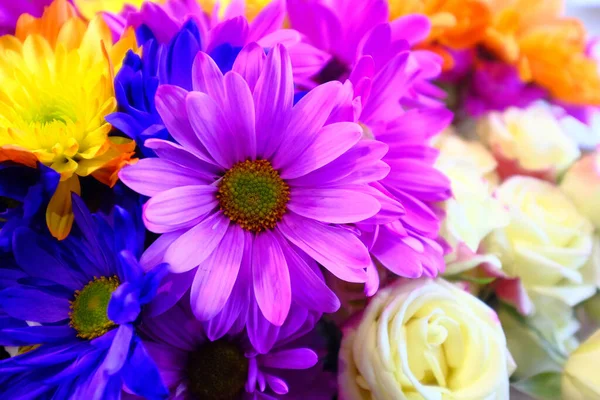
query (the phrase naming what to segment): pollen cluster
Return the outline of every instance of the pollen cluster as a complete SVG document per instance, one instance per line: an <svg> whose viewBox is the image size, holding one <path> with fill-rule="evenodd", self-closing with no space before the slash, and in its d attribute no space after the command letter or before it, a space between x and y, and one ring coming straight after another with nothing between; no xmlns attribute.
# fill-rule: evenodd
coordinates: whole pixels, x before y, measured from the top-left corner
<svg viewBox="0 0 600 400"><path fill-rule="evenodd" d="M281 178L278 173L267 160L257 160L253 161L247 160L236 164L226 172L219 184L217 196L220 203L220 208L229 219L248 231L257 232L274 228L277 223L283 216L286 210L286 206L290 198L289 186Z"/></svg>
<svg viewBox="0 0 600 400"><path fill-rule="evenodd" d="M116 325L115 323L108 318L107 312L108 304L114 291L116 290L120 283L117 276L107 277L102 277L98 278L94 277L82 290L75 291L75 298L70 304L71 312L69 313L70 319L70 326L74 328L77 332L77 336L81 338L90 340L101 336Z"/></svg>

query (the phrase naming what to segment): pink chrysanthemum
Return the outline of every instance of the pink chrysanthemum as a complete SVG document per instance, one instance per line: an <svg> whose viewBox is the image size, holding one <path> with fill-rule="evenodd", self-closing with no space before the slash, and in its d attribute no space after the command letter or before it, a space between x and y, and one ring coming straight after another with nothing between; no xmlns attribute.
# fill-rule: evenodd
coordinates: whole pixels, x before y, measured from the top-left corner
<svg viewBox="0 0 600 400"><path fill-rule="evenodd" d="M265 319L276 326L282 325L293 301L311 310L330 313L339 307L339 301L325 284L315 261L341 279L352 282L364 282L370 260L368 248L359 240L357 229L347 226L375 216L382 207L368 184L384 177L390 168L380 160L388 147L374 140L361 140L362 128L334 111L343 92L342 83L332 82L316 87L295 105L291 62L287 50L279 44L265 56L263 49L253 43L243 49L230 72L223 76L213 61L204 53L198 53L192 72L194 92L188 92L178 87L166 85L159 87L156 100L157 108L170 134L178 143L155 139L146 141L146 146L154 150L159 158L144 159L119 174L124 183L138 192L151 197L144 209L145 223L150 230L163 234L146 253L146 264L155 256L170 264L171 274L159 303L163 309L175 303L191 287L190 298L193 311L200 320L218 319L225 326L246 315L250 303L256 303ZM261 329L254 318L249 323L248 330Z"/></svg>

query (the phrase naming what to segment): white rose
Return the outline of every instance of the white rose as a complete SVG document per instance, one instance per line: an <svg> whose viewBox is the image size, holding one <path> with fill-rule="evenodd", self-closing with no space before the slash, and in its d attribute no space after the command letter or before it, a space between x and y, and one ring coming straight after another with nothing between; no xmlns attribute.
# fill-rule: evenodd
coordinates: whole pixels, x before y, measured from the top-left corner
<svg viewBox="0 0 600 400"><path fill-rule="evenodd" d="M340 370L338 378L341 400L415 400L419 399L438 400L449 398L457 400L506 400L509 395L509 377L514 365L506 347L506 340L496 313L478 299L445 281L426 279L422 280L399 281L377 293L365 310L361 319L345 329L340 352Z"/></svg>
<svg viewBox="0 0 600 400"><path fill-rule="evenodd" d="M510 210L510 222L508 226L496 230L486 238L485 245L487 250L497 255L501 259L503 271L511 277L519 278L529 293L533 291L539 294L560 295L577 296L570 301L579 302L592 295L595 284L586 285L583 268L590 259L593 246L593 227L587 219L581 215L569 199L556 186L538 179L520 176L511 178L503 183L496 191L497 198Z"/></svg>
<svg viewBox="0 0 600 400"><path fill-rule="evenodd" d="M570 198L582 214L586 216L595 226L598 230L600 227L600 153L593 153L585 156L576 162L566 173L561 183L561 188Z"/></svg>
<svg viewBox="0 0 600 400"><path fill-rule="evenodd" d="M498 170L499 174L503 178L518 174L534 176L549 180L554 180L556 175L564 171L581 155L576 143L564 131L549 107L537 103L525 109L510 108L503 112L491 112L479 120L477 130L479 135L492 151L499 163Z"/></svg>
<svg viewBox="0 0 600 400"><path fill-rule="evenodd" d="M497 264L498 260L484 254L477 254L481 242L492 230L508 225L508 212L493 195L494 184L497 180L495 174L496 163L493 157L480 143L466 141L451 133L447 133L435 144L440 150L440 154L436 163L436 167L447 175L451 183L453 197L442 204L447 216L442 222L441 233L443 237L451 246L453 251L446 256L447 269L446 274L456 274L474 267L483 262L489 262Z"/></svg>
<svg viewBox="0 0 600 400"><path fill-rule="evenodd" d="M596 400L600 399L600 382L598 370L598 361L600 357L600 331L598 331L588 339L575 351L570 356L565 366L562 381L562 398L572 400Z"/></svg>

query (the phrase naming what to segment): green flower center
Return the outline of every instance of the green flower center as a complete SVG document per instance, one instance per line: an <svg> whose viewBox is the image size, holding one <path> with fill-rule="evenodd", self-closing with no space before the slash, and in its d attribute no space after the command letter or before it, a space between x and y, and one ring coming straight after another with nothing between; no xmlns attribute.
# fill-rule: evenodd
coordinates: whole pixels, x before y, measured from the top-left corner
<svg viewBox="0 0 600 400"><path fill-rule="evenodd" d="M29 110L29 121L34 124L46 125L55 122L65 124L69 121L76 121L76 117L69 102L62 99L55 98L57 99L49 99L34 107Z"/></svg>
<svg viewBox="0 0 600 400"><path fill-rule="evenodd" d="M219 184L217 196L219 200L221 209L229 219L248 231L257 232L274 228L277 223L283 216L286 210L286 206L290 198L289 193L289 186L282 180L277 171L273 169L269 161L265 160L248 161L236 163L233 167L226 172Z"/></svg>
<svg viewBox="0 0 600 400"><path fill-rule="evenodd" d="M105 277L95 278L91 281L81 290L75 292L75 299L71 301L70 324L77 332L77 336L81 338L90 340L101 336L108 331L117 325L108 318L107 311L108 305L113 292L116 290L120 283L116 275L111 277Z"/></svg>
<svg viewBox="0 0 600 400"><path fill-rule="evenodd" d="M237 346L224 340L213 342L209 342L196 351L190 354L187 364L188 390L196 399L207 400L235 400L243 390L248 377L248 360Z"/></svg>

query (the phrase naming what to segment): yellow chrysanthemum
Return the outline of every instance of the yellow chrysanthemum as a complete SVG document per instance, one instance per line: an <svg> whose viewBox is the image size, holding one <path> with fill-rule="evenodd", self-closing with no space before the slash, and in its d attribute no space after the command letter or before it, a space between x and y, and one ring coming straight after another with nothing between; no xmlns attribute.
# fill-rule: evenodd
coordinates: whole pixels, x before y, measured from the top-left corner
<svg viewBox="0 0 600 400"><path fill-rule="evenodd" d="M74 8L65 0L55 0L38 20L28 15L19 18L15 37L8 35L0 38L0 161L9 160L34 167L38 161L60 173L60 183L47 208L46 220L51 233L59 239L64 239L70 231L73 220L71 192L80 194L79 177L91 176L108 185L115 185L118 170L131 159L136 142L120 137L108 137L112 127L105 120L105 116L116 110L113 83L115 68L119 68L126 51L135 46L135 39L132 31L113 46L110 30L100 18L94 19L88 24L76 15Z"/></svg>
<svg viewBox="0 0 600 400"><path fill-rule="evenodd" d="M139 8L146 1L157 3L164 3L164 0L73 0L74 3L81 14L81 15L90 20L93 19L96 14L100 12L104 12L119 13L127 4Z"/></svg>

